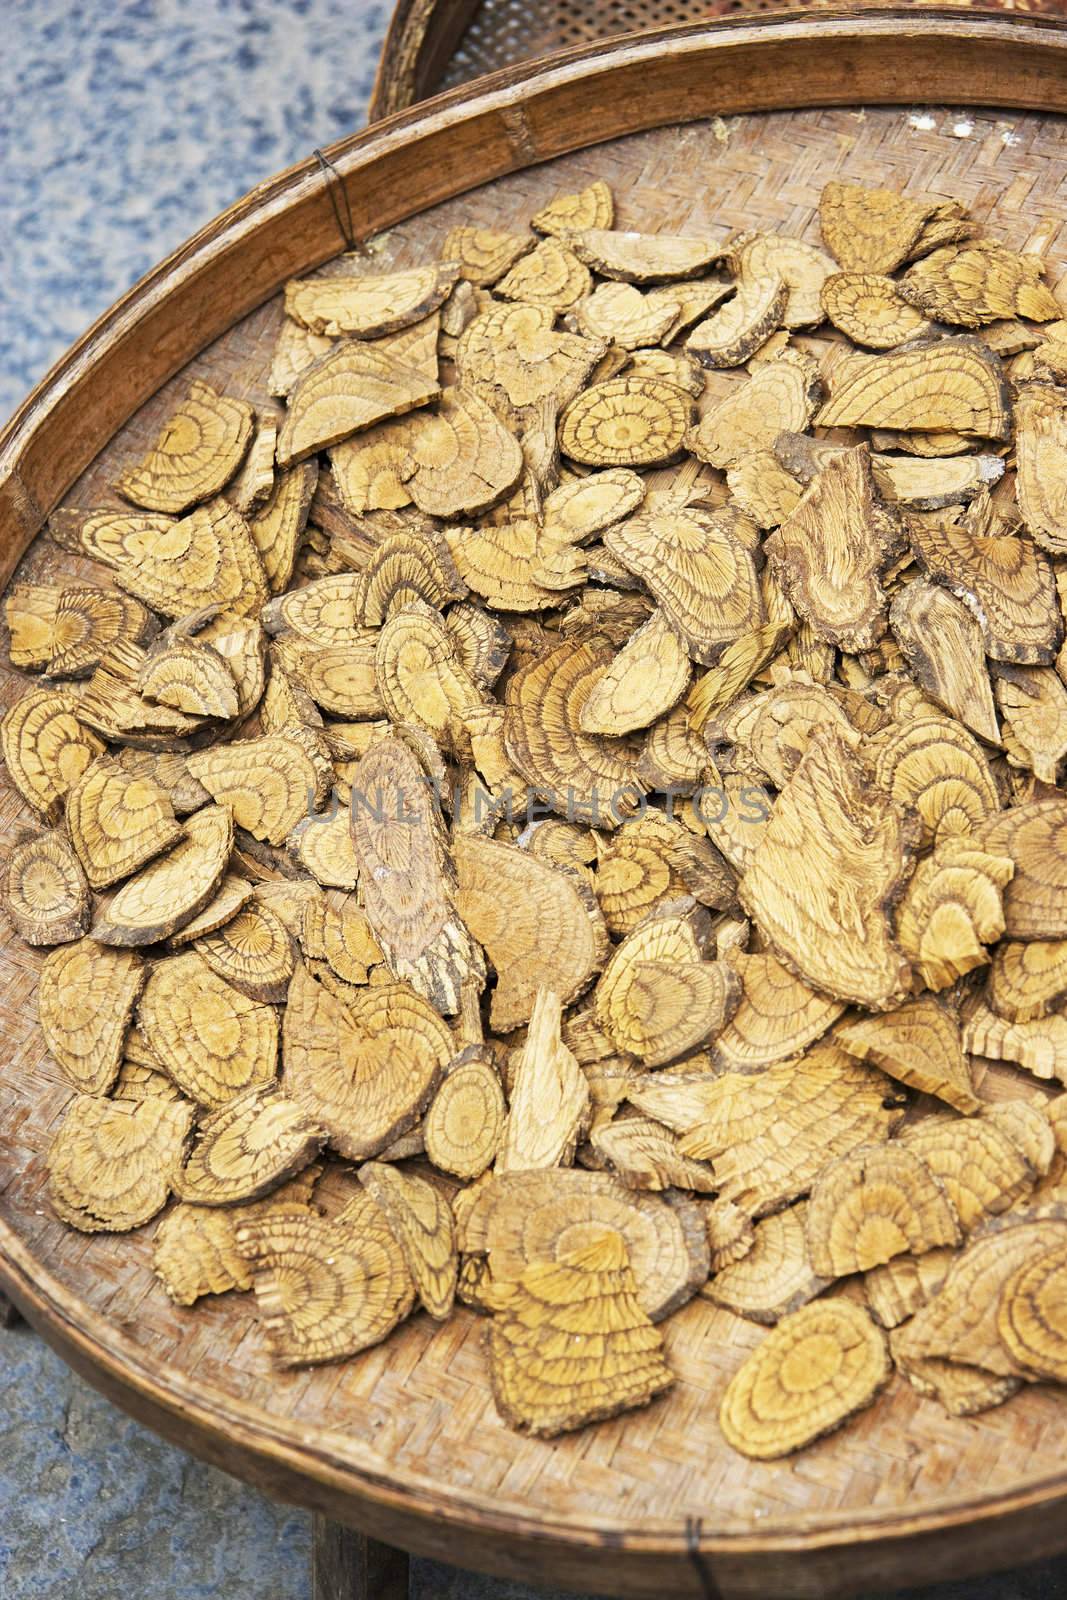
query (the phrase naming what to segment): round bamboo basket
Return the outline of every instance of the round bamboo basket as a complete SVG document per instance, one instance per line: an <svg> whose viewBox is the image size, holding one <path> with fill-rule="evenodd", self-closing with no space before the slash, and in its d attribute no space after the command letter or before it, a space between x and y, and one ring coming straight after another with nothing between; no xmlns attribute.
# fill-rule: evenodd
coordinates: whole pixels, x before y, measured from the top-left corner
<svg viewBox="0 0 1067 1600"><path fill-rule="evenodd" d="M711 1594L691 1552L696 1542L722 1596L826 1597L992 1570L1067 1548L1063 1396L1039 1386L978 1419L953 1420L901 1382L843 1431L784 1463L749 1463L726 1449L715 1420L723 1385L763 1332L698 1299L666 1325L676 1390L649 1408L552 1443L520 1440L497 1420L485 1372L478 1319L462 1309L443 1327L416 1315L382 1346L349 1363L282 1375L273 1369L249 1297L229 1295L187 1312L172 1305L150 1274L152 1225L124 1238L74 1234L53 1217L44 1192L44 1154L71 1092L45 1051L34 1020L38 956L6 928L0 934L0 1288L81 1374L159 1432L234 1473L395 1545L508 1576L627 1597ZM117 504L111 486L195 374L255 401L263 397L284 280L338 252L337 189L343 187L357 238L379 237L373 259L384 268L429 259L456 220L519 225L558 189L604 177L614 189L622 226L698 233L711 226L764 226L815 239L818 192L831 176L957 196L1019 248L1039 229L1053 263L1067 255L1066 33L1056 24L904 10L855 18L775 19L728 27L688 27L595 47L496 75L472 95L451 94L332 147L332 176L312 159L263 185L185 245L124 298L68 353L0 435L1 578L52 579L88 568L38 534L52 507ZM24 818L17 795L1 790L0 819L7 839ZM25 689L25 679L3 670L0 691L5 706Z"/></svg>

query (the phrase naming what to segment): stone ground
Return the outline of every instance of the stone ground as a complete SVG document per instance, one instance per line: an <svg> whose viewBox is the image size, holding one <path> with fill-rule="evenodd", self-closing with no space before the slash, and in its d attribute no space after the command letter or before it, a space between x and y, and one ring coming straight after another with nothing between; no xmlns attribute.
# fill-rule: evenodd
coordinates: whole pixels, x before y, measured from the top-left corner
<svg viewBox="0 0 1067 1600"><path fill-rule="evenodd" d="M254 183L361 123L389 7L388 0L87 0L6 0L0 84L0 415L6 415L63 349L139 275ZM0 1595L5 1600L114 1600L127 1593L156 1600L308 1600L309 1523L305 1513L281 1506L154 1438L77 1380L24 1325L0 1335ZM1053 1564L1001 1578L926 1591L917 1600L1067 1600L1067 1564ZM534 1600L545 1592L477 1577L430 1562L414 1563L411 1600Z"/></svg>

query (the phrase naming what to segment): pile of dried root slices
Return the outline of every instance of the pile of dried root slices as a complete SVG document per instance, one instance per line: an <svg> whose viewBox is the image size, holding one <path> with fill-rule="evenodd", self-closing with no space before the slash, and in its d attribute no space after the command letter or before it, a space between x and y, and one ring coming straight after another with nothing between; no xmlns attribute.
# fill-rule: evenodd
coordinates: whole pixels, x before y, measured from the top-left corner
<svg viewBox="0 0 1067 1600"><path fill-rule="evenodd" d="M153 1228L154 1270L175 1302L246 1292L282 1365L353 1359L420 1308L444 1321L458 1299L485 1318L489 1380L506 1423L544 1437L650 1402L674 1381L659 1325L695 1295L769 1330L720 1397L724 1440L757 1460L805 1447L901 1380L961 1416L1004 1403L1026 1382L1067 1382L1067 882L1067 657L1067 325L1040 258L979 229L956 203L832 182L806 241L755 230L718 239L616 230L612 193L600 182L546 204L525 229L456 225L435 261L346 258L290 286L271 371L241 396L195 380L101 506L56 512L50 534L79 561L69 582L19 578L4 603L7 653L36 682L2 719L2 756L29 815L7 856L6 909L20 935L43 948L39 1025L72 1096L46 1159L54 1211L83 1232Z"/></svg>

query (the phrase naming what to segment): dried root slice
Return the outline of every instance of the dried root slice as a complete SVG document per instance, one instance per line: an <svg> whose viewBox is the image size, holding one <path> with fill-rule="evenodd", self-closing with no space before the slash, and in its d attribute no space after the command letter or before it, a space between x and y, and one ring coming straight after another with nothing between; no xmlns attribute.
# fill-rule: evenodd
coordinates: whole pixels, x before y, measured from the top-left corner
<svg viewBox="0 0 1067 1600"><path fill-rule="evenodd" d="M971 1011L964 1026L963 1042L965 1048L983 1057L1014 1062L1041 1079L1057 1078L1067 1084L1067 1017L1058 1012L1029 1023L1011 1023L979 1003Z"/></svg>
<svg viewBox="0 0 1067 1600"><path fill-rule="evenodd" d="M17 838L10 851L4 882L3 904L19 936L34 946L67 944L85 934L92 913L89 887L80 862L62 833L48 832Z"/></svg>
<svg viewBox="0 0 1067 1600"><path fill-rule="evenodd" d="M44 665L48 678L83 676L97 666L115 641L143 644L151 637L156 625L151 613L136 599L117 590L107 590L86 586L71 586L58 591L50 655Z"/></svg>
<svg viewBox="0 0 1067 1600"><path fill-rule="evenodd" d="M675 1134L650 1118L638 1114L623 1116L592 1130L589 1137L589 1148L598 1163L618 1177L627 1188L657 1191L675 1188L706 1194L715 1193L717 1183L710 1165L687 1158L680 1153Z"/></svg>
<svg viewBox="0 0 1067 1600"><path fill-rule="evenodd" d="M241 993L253 1000L268 1003L283 1002L294 967L293 940L283 923L266 905L254 901L238 912L216 931L197 938L193 947L211 969Z"/></svg>
<svg viewBox="0 0 1067 1600"><path fill-rule="evenodd" d="M267 647L266 638L258 620L239 617L231 613L221 613L201 631L200 639L212 647L225 661L237 690L239 718L245 718L260 704L266 681L266 665ZM178 798L173 796L176 810L191 808L187 805L180 805ZM200 802L206 801L206 792L200 788ZM186 769L182 769L182 777L191 785Z"/></svg>
<svg viewBox="0 0 1067 1600"><path fill-rule="evenodd" d="M1054 669L999 665L996 670L995 693L1005 724L1003 740L1012 764L1027 766L1038 780L1055 785L1061 763L1067 751L1067 689Z"/></svg>
<svg viewBox="0 0 1067 1600"><path fill-rule="evenodd" d="M359 880L359 862L352 839L349 807L336 803L336 796L329 809L324 813L303 818L290 835L288 846L295 860L323 887L354 890Z"/></svg>
<svg viewBox="0 0 1067 1600"><path fill-rule="evenodd" d="M1066 1237L1063 1242L1020 1264L1002 1287L997 1316L997 1329L1000 1339L1020 1370L1033 1379L1067 1383L1067 1241Z"/></svg>
<svg viewBox="0 0 1067 1600"><path fill-rule="evenodd" d="M1015 872L1004 889L1005 932L1013 939L1067 938L1067 899L1063 893L1067 885L1067 804L1057 798L1029 801L977 823L968 839L977 849L1013 860Z"/></svg>
<svg viewBox="0 0 1067 1600"><path fill-rule="evenodd" d="M573 1159L580 1132L588 1119L590 1103L589 1088L579 1065L560 1037L561 1009L559 997L543 987L536 993L524 1047L517 1066L495 1170L497 1174L570 1165Z"/></svg>
<svg viewBox="0 0 1067 1600"><path fill-rule="evenodd" d="M255 417L252 406L220 393L202 381L195 380L185 400L170 417L141 461L121 475L116 486L125 498L151 511L176 514L219 493L237 470L251 442Z"/></svg>
<svg viewBox="0 0 1067 1600"><path fill-rule="evenodd" d="M32 690L9 708L0 724L0 749L9 777L24 799L46 823L53 824L60 820L63 797L104 748L103 742L77 719L66 696L50 690Z"/></svg>
<svg viewBox="0 0 1067 1600"><path fill-rule="evenodd" d="M906 1355L901 1345L908 1335L905 1329L890 1335L890 1349L895 1366L920 1394L937 1400L951 1416L971 1416L1003 1404L1021 1388L1021 1380L1015 1377L990 1374L977 1367L934 1357L923 1358Z"/></svg>
<svg viewBox="0 0 1067 1600"><path fill-rule="evenodd" d="M624 283L607 283L600 286L576 308L575 321L581 332L591 338L604 340L631 351L645 345L655 345L671 334L680 313L680 303L661 298L654 300L632 285Z"/></svg>
<svg viewBox="0 0 1067 1600"><path fill-rule="evenodd" d="M240 706L237 687L224 658L210 645L193 638L175 635L164 637L149 650L134 682L135 691L149 702L173 708L194 716L207 716L225 719L236 717Z"/></svg>
<svg viewBox="0 0 1067 1600"><path fill-rule="evenodd" d="M729 242L728 262L741 279L760 281L776 276L786 284L788 295L782 318L782 326L787 329L815 327L825 319L820 295L824 284L834 270L834 261L814 245L776 233L747 232L733 237Z"/></svg>
<svg viewBox="0 0 1067 1600"><path fill-rule="evenodd" d="M282 1366L300 1366L347 1358L384 1340L409 1313L414 1303L414 1290L404 1258L383 1216L369 1213L358 1228L341 1218L334 1221L312 1215L266 1216L237 1226L237 1247L252 1268L256 1298L275 1357Z"/></svg>
<svg viewBox="0 0 1067 1600"><path fill-rule="evenodd" d="M308 959L325 961L342 982L360 985L367 982L371 968L382 963L382 952L371 932L368 921L354 894L341 897L315 897L305 907L299 936Z"/></svg>
<svg viewBox="0 0 1067 1600"><path fill-rule="evenodd" d="M295 1102L288 1099L273 1086L255 1086L234 1097L200 1122L192 1149L174 1181L175 1191L181 1199L201 1205L220 1206L259 1198L312 1162L322 1142L322 1133Z"/></svg>
<svg viewBox="0 0 1067 1600"><path fill-rule="evenodd" d="M922 250L921 241L925 231L956 224L963 210L959 203L916 199L888 189L874 189L833 181L824 186L820 200L820 221L823 239L841 266L848 271L889 273ZM923 248L934 248L928 242Z"/></svg>
<svg viewBox="0 0 1067 1600"><path fill-rule="evenodd" d="M1059 1010L1067 994L1067 941L1061 940L1002 941L993 953L988 982L988 998L993 1010L1010 1022L1027 1023L1046 1016L1054 1009Z"/></svg>
<svg viewBox="0 0 1067 1600"><path fill-rule="evenodd" d="M827 277L822 286L821 295L822 308L830 321L856 343L877 350L890 349L910 339L924 337L933 330L926 317L903 297L896 282L887 276L871 272L846 272Z"/></svg>
<svg viewBox="0 0 1067 1600"><path fill-rule="evenodd" d="M817 426L861 426L906 430L948 430L980 438L1005 439L1010 435L1011 417L1008 390L999 358L980 340L972 337L944 338L885 355L848 354L836 363L829 375L830 397L815 419Z"/></svg>
<svg viewBox="0 0 1067 1600"><path fill-rule="evenodd" d="M926 842L969 833L976 823L999 810L999 798L993 776L983 752L975 740L957 723L938 716L919 716L908 722L892 724L872 740L875 778L899 806L915 808L923 824Z"/></svg>
<svg viewBox="0 0 1067 1600"><path fill-rule="evenodd" d="M494 1278L490 1297L494 1314L486 1338L490 1378L498 1411L513 1428L546 1439L648 1403L675 1381L663 1355L662 1340L637 1300L637 1283L622 1239L611 1230L590 1237L554 1262L533 1261L515 1282Z"/></svg>
<svg viewBox="0 0 1067 1600"><path fill-rule="evenodd" d="M523 470L522 449L517 439L503 425L489 405L474 391L452 386L443 390L437 410L414 417L408 425L411 469L404 482L413 502L426 514L448 518L481 513L498 503L516 487Z"/></svg>
<svg viewBox="0 0 1067 1600"><path fill-rule="evenodd" d="M356 615L365 627L379 627L398 611L417 601L438 609L465 596L467 591L454 565L446 543L434 529L421 532L401 532L381 540L363 571L355 606Z"/></svg>
<svg viewBox="0 0 1067 1600"><path fill-rule="evenodd" d="M151 969L138 1010L139 1025L151 1049L171 1078L193 1101L214 1111L246 1090L271 1083L277 1068L278 1028L276 1014L270 1006L250 1000L210 969L196 951L189 951L156 963Z"/></svg>
<svg viewBox="0 0 1067 1600"><path fill-rule="evenodd" d="M902 1117L902 1102L893 1098L891 1081L878 1072L857 1062L833 1044L816 1045L798 1060L783 1062L758 1075L724 1074L700 1086L699 1101L685 1114L689 1125L680 1145L684 1154L713 1161L721 1198L736 1203L754 1216L766 1215L808 1192L826 1162L864 1145L886 1139ZM632 1098L652 1115L663 1116L663 1110L645 1093Z"/></svg>
<svg viewBox="0 0 1067 1600"><path fill-rule="evenodd" d="M579 724L583 732L618 736L646 727L671 708L686 690L691 674L689 657L681 641L662 611L657 610L623 647L593 689L580 711Z"/></svg>
<svg viewBox="0 0 1067 1600"><path fill-rule="evenodd" d="M624 823L607 846L598 850L595 890L609 932L616 937L632 933L659 901L686 893L685 886L678 869L678 848L683 838L680 826L669 822L657 812Z"/></svg>
<svg viewBox="0 0 1067 1600"><path fill-rule="evenodd" d="M180 1305L191 1305L202 1296L251 1290L253 1279L247 1262L237 1249L236 1226L257 1220L261 1216L308 1215L311 1196L322 1165L314 1164L306 1168L295 1179L270 1193L265 1200L228 1208L179 1203L162 1218L153 1237L153 1269L171 1299Z"/></svg>
<svg viewBox="0 0 1067 1600"><path fill-rule="evenodd" d="M506 1107L498 1073L488 1054L475 1045L452 1063L423 1120L423 1135L426 1153L436 1168L465 1180L477 1179L491 1166L499 1151L506 1117Z"/></svg>
<svg viewBox="0 0 1067 1600"><path fill-rule="evenodd" d="M83 1095L104 1095L112 1086L120 1069L127 1027L145 981L145 969L140 957L131 952L109 950L87 937L52 951L42 964L38 993L38 1019L46 1045L75 1088Z"/></svg>
<svg viewBox="0 0 1067 1600"><path fill-rule="evenodd" d="M450 1030L424 1000L405 985L385 985L370 989L348 1005L314 980L303 967L298 967L290 984L283 1026L283 1090L302 1105L313 1122L324 1128L333 1147L349 1160L364 1160L376 1156L415 1124L430 1099L454 1048Z"/></svg>
<svg viewBox="0 0 1067 1600"><path fill-rule="evenodd" d="M481 692L461 663L456 645L440 613L416 599L390 617L378 634L374 658L376 682L382 705L392 722L425 729L445 752L462 753L469 747L464 713L481 703Z"/></svg>
<svg viewBox="0 0 1067 1600"><path fill-rule="evenodd" d="M183 837L182 825L176 820L169 796L149 778L131 777L115 761L101 755L69 790L66 802L66 820L70 838L92 888L100 890L130 875L143 865L176 845Z"/></svg>
<svg viewBox="0 0 1067 1600"><path fill-rule="evenodd" d="M1021 255L993 239L981 238L937 249L909 269L898 285L901 296L927 316L941 321L974 328L1004 317L1022 316L1041 323L1061 318L1062 310L1042 280L1046 268L1038 256Z"/></svg>
<svg viewBox="0 0 1067 1600"><path fill-rule="evenodd" d="M22 670L37 671L47 666L55 650L56 614L62 589L56 586L19 583L11 587L4 602L4 619L7 630L8 656L12 666Z"/></svg>
<svg viewBox="0 0 1067 1600"><path fill-rule="evenodd" d="M739 1073L755 1072L796 1055L820 1038L844 1011L844 1003L813 990L779 961L773 953L767 951L735 956L731 962L741 981L741 999L732 1017L714 1040L711 1057L719 1067Z"/></svg>
<svg viewBox="0 0 1067 1600"><path fill-rule="evenodd" d="M1012 1138L996 1123L986 1118L968 1118L965 1122L946 1117L927 1119L907 1129L902 1136L904 1143L922 1160L943 1186L965 1231L970 1232L982 1222L1009 1209L1030 1192L1036 1180L1036 1172Z"/></svg>
<svg viewBox="0 0 1067 1600"><path fill-rule="evenodd" d="M399 358L389 340L371 342L349 339L337 343L301 373L290 393L286 420L278 438L276 454L279 466L290 467L354 434L383 420L408 413L439 395L435 353L433 373Z"/></svg>
<svg viewBox="0 0 1067 1600"><path fill-rule="evenodd" d="M757 628L764 620L762 600L752 556L753 524L730 507L714 514L699 510L642 510L606 534L605 545L625 566L646 584L693 659L707 665L721 655L724 646Z"/></svg>
<svg viewBox="0 0 1067 1600"><path fill-rule="evenodd" d="M733 1448L752 1459L765 1460L784 1456L833 1431L872 1402L891 1377L892 1367L886 1340L864 1309L852 1301L840 1298L807 1306L785 1318L740 1367L723 1396L719 1418L724 1437Z"/></svg>
<svg viewBox="0 0 1067 1600"><path fill-rule="evenodd" d="M959 1221L942 1185L918 1155L899 1142L883 1146L866 1145L826 1165L814 1183L807 1211L806 1229L811 1265L820 1276L833 1279L868 1270L902 1254L918 1255L936 1247L957 1245L961 1238Z"/></svg>
<svg viewBox="0 0 1067 1600"><path fill-rule="evenodd" d="M543 514L545 527L553 536L578 543L584 542L628 516L638 508L645 495L645 484L638 474L623 468L609 468L559 484L544 501Z"/></svg>
<svg viewBox="0 0 1067 1600"><path fill-rule="evenodd" d="M201 752L189 758L188 769L217 801L231 809L235 823L256 838L279 846L302 818L323 805L334 774L315 736L297 727L283 735L269 735Z"/></svg>
<svg viewBox="0 0 1067 1600"><path fill-rule="evenodd" d="M484 948L498 975L489 1014L493 1029L506 1034L531 1018L538 991L545 988L559 995L564 1006L571 1004L589 985L606 956L608 943L603 921L589 892L578 875L557 870L525 851L504 843L474 835L456 839L453 856L458 877L457 910L473 936Z"/></svg>
<svg viewBox="0 0 1067 1600"><path fill-rule="evenodd" d="M822 639L850 651L872 648L885 631L887 601L879 578L903 549L903 536L898 523L876 499L868 449L862 445L831 459L803 496L797 508L764 544L786 597Z"/></svg>
<svg viewBox="0 0 1067 1600"><path fill-rule="evenodd" d="M973 611L981 626L987 655L998 661L1038 664L1052 664L1062 642L1064 627L1059 608L1054 574L1049 560L1026 539L975 534L963 524L915 523L911 537L917 556L928 574L953 592Z"/></svg>
<svg viewBox="0 0 1067 1600"><path fill-rule="evenodd" d="M380 1207L399 1245L421 1304L435 1320L445 1321L451 1313L455 1290L458 1261L451 1208L439 1190L424 1179L403 1173L381 1162L367 1162L359 1170L360 1182Z"/></svg>
<svg viewBox="0 0 1067 1600"><path fill-rule="evenodd" d="M592 227L566 232L566 244L600 276L625 283L669 282L698 276L721 257L722 247L720 243L702 239L664 234L643 234L631 232L614 232L604 228Z"/></svg>
<svg viewBox="0 0 1067 1600"><path fill-rule="evenodd" d="M757 450L769 449L782 431L801 431L809 425L820 394L818 368L812 358L789 348L774 360L760 363L747 381L731 388L723 399L706 412L687 437L687 448L701 460L726 470Z"/></svg>
<svg viewBox="0 0 1067 1600"><path fill-rule="evenodd" d="M559 448L573 460L596 467L626 467L664 465L674 459L680 451L692 418L692 398L674 385L656 379L621 377L593 384L569 403L560 420Z"/></svg>
<svg viewBox="0 0 1067 1600"><path fill-rule="evenodd" d="M1059 390L1035 384L1025 386L1019 393L1015 407L1016 491L1019 509L1028 530L1042 548L1056 554L1067 552L1067 401Z"/></svg>
<svg viewBox="0 0 1067 1600"><path fill-rule="evenodd" d="M254 890L254 885L236 873L227 872L216 894L204 909L169 938L168 944L171 949L177 949L221 928L240 912L252 897Z"/></svg>
<svg viewBox="0 0 1067 1600"><path fill-rule="evenodd" d="M892 600L889 616L892 630L917 684L941 706L980 737L994 744L1000 744L1000 730L985 661L985 648L980 623L963 602L940 587L921 579L907 584Z"/></svg>
<svg viewBox="0 0 1067 1600"><path fill-rule="evenodd" d="M876 1322L887 1330L895 1328L912 1316L940 1290L951 1267L959 1252L948 1246L941 1246L917 1255L907 1254L896 1255L887 1262L866 1272L863 1282L867 1305Z"/></svg>
<svg viewBox="0 0 1067 1600"><path fill-rule="evenodd" d="M995 944L1005 931L1003 895L1015 869L1011 857L1002 850L995 854L965 837L947 839L918 866L904 894L897 915L896 935L899 944L926 986L937 991L950 987L957 979L990 961L986 946Z"/></svg>
<svg viewBox="0 0 1067 1600"><path fill-rule="evenodd" d="M256 614L268 599L267 579L247 522L226 500L218 498L200 506L158 532L146 534L136 527L136 518L114 550L111 561L117 583L160 614L177 620L209 606L220 607L241 617Z"/></svg>
<svg viewBox="0 0 1067 1600"><path fill-rule="evenodd" d="M92 937L102 944L132 946L150 945L174 934L208 906L222 883L233 844L234 822L229 807L214 805L197 812L185 821L183 835L175 846L122 885L108 904L99 911L92 929Z"/></svg>
<svg viewBox="0 0 1067 1600"><path fill-rule="evenodd" d="M720 1029L737 1006L741 987L733 968L724 962L706 962L686 917L668 913L648 919L615 950L597 985L594 1004L597 1021L619 1050L636 1056L648 1066L661 1065L694 1048Z"/></svg>
<svg viewBox="0 0 1067 1600"><path fill-rule="evenodd" d="M315 334L287 317L283 322L274 351L268 382L269 394L282 398L288 396L302 373L331 348L333 341L328 337Z"/></svg>
<svg viewBox="0 0 1067 1600"><path fill-rule="evenodd" d="M358 719L381 716L383 708L375 673L375 635L369 631L355 634L346 644L325 647L310 645L305 640L281 638L272 648L293 686L307 694L316 706L334 716Z"/></svg>
<svg viewBox="0 0 1067 1600"><path fill-rule="evenodd" d="M63 1221L83 1232L123 1232L139 1227L165 1205L189 1135L193 1109L186 1104L154 1098L134 1102L106 1100L81 1094L72 1101L47 1153L48 1193L53 1208Z"/></svg>
<svg viewBox="0 0 1067 1600"><path fill-rule="evenodd" d="M559 238L546 238L529 253L522 256L495 286L495 293L505 299L519 301L559 312L570 310L589 295L592 287L592 275L576 254Z"/></svg>
<svg viewBox="0 0 1067 1600"><path fill-rule="evenodd" d="M862 1018L837 1028L834 1040L858 1059L870 1063L907 1086L940 1099L967 1116L979 1110L982 1103L975 1093L971 1070L962 1046L959 1023L953 1014L933 996L925 995L889 1013Z"/></svg>
<svg viewBox="0 0 1067 1600"><path fill-rule="evenodd" d="M801 1202L764 1218L754 1226L752 1246L739 1260L726 1264L711 1277L701 1292L705 1298L752 1321L772 1325L812 1300L828 1286L830 1277L819 1277L812 1267L806 1233L807 1203Z"/></svg>
<svg viewBox="0 0 1067 1600"><path fill-rule="evenodd" d="M903 884L915 838L908 821L873 785L866 767L835 727L818 730L775 806L769 822L752 855L740 885L742 903L789 965L814 988L874 1009L887 1009L907 992L909 966L893 940L887 915Z"/></svg>
<svg viewBox="0 0 1067 1600"><path fill-rule="evenodd" d="M460 225L449 229L442 246L442 260L457 263L463 280L480 287L490 287L533 247L535 242L528 234L519 234L496 228Z"/></svg>
<svg viewBox="0 0 1067 1600"><path fill-rule="evenodd" d="M789 297L788 285L775 273L760 277L740 277L734 296L694 328L685 340L685 347L703 366L716 369L736 367L749 360L781 325Z"/></svg>
<svg viewBox="0 0 1067 1600"><path fill-rule="evenodd" d="M436 310L450 293L461 271L455 262L450 260L398 272L360 276L325 276L288 282L285 291L285 313L314 333L331 337L352 336L368 339L395 332L417 322Z"/></svg>
<svg viewBox="0 0 1067 1600"><path fill-rule="evenodd" d="M578 192L560 192L531 218L531 226L539 233L551 235L586 229L611 229L614 218L614 204L610 189L603 180L598 179Z"/></svg>
<svg viewBox="0 0 1067 1600"><path fill-rule="evenodd" d="M728 1202L710 1205L705 1214L710 1252L710 1270L713 1277L742 1260L754 1249L756 1242L755 1226L742 1210Z"/></svg>

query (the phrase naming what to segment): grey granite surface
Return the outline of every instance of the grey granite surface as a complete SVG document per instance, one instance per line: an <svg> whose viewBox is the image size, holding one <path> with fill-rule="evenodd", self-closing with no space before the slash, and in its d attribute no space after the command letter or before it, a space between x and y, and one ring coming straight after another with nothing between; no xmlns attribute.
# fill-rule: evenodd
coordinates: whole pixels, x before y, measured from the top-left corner
<svg viewBox="0 0 1067 1600"><path fill-rule="evenodd" d="M254 183L361 123L389 7L381 0L5 0L0 55L0 416L8 413L65 347L137 277ZM230 1600L308 1600L309 1526L304 1513L280 1506L160 1441L85 1387L24 1325L0 1334L0 1597L4 1600ZM535 1591L422 1561L412 1564L412 1600L536 1600ZM928 1591L939 1600L1064 1600L1067 1584L1064 1566L1052 1564L1005 1577Z"/></svg>

